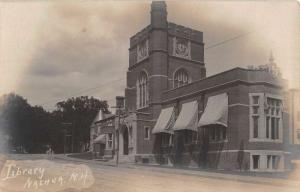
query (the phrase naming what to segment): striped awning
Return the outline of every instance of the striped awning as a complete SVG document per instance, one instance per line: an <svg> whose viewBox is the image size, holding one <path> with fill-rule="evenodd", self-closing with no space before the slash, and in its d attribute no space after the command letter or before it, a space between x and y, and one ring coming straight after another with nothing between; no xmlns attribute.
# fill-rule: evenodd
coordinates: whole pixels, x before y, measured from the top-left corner
<svg viewBox="0 0 300 192"><path fill-rule="evenodd" d="M172 133L172 130L170 129L173 125L175 120L175 116L174 107L170 107L168 108L162 109L158 119L152 131L153 134L160 133Z"/></svg>
<svg viewBox="0 0 300 192"><path fill-rule="evenodd" d="M105 134L101 134L98 136L97 137L94 141L95 144L98 144L96 143L101 144L105 144L106 142L106 135Z"/></svg>
<svg viewBox="0 0 300 192"><path fill-rule="evenodd" d="M227 127L228 115L228 97L227 93L222 93L224 94L221 94L209 97L207 103L206 107L199 121L198 126L199 127L207 125L218 124Z"/></svg>
<svg viewBox="0 0 300 192"><path fill-rule="evenodd" d="M174 125L173 129L174 131L179 130L188 130L197 131L198 115L198 105L197 101L194 101L190 102L182 104L182 107L179 115Z"/></svg>

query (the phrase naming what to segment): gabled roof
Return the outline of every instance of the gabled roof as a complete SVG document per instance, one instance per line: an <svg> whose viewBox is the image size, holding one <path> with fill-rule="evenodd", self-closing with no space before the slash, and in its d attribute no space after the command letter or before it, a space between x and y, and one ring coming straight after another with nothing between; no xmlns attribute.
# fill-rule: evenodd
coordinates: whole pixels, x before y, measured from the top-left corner
<svg viewBox="0 0 300 192"><path fill-rule="evenodd" d="M109 118L116 116L113 114L108 114L102 113L104 112L100 109L93 121L92 120L91 127L92 127L97 123L104 120L111 119Z"/></svg>

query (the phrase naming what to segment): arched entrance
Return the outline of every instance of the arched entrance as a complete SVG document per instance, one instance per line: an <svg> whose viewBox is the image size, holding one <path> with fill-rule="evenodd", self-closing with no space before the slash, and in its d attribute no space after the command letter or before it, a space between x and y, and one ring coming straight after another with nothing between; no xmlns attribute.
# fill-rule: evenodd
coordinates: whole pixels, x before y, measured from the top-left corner
<svg viewBox="0 0 300 192"><path fill-rule="evenodd" d="M129 152L128 145L128 140L129 142L128 135L128 129L129 128L125 127L123 129L123 155L128 155L128 150Z"/></svg>

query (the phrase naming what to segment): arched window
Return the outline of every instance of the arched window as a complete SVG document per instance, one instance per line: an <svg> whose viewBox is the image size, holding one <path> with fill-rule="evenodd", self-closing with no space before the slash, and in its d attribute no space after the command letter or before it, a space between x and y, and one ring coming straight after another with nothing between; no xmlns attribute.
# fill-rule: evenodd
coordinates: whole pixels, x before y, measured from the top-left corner
<svg viewBox="0 0 300 192"><path fill-rule="evenodd" d="M141 108L146 106L147 104L148 106L148 98L149 100L148 93L148 77L146 73L147 72L143 72L145 71L141 72L137 81L137 108Z"/></svg>
<svg viewBox="0 0 300 192"><path fill-rule="evenodd" d="M185 71L187 70L185 70L181 68L182 69L177 70L174 75L174 83L173 81L174 88L180 87L185 85L189 83L189 77L187 72Z"/></svg>

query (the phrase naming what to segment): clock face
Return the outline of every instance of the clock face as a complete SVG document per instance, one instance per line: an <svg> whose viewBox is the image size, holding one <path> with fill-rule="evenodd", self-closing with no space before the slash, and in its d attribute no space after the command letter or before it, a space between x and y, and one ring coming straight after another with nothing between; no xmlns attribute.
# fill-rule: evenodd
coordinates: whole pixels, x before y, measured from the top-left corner
<svg viewBox="0 0 300 192"><path fill-rule="evenodd" d="M178 43L176 45L176 50L175 50L177 55L184 56L182 57L187 57L188 55L188 48L186 44Z"/></svg>
<svg viewBox="0 0 300 192"><path fill-rule="evenodd" d="M137 46L137 60L140 61L147 57L148 55L148 40L146 40L144 41Z"/></svg>
<svg viewBox="0 0 300 192"><path fill-rule="evenodd" d="M186 58L190 58L190 50L189 41L184 39L174 38L174 55L180 57Z"/></svg>

